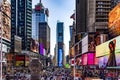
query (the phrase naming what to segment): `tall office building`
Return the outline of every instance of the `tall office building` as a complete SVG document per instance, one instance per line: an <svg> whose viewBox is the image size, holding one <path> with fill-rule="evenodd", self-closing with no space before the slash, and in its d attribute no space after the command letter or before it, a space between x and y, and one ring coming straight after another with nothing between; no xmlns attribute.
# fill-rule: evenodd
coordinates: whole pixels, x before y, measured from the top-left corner
<svg viewBox="0 0 120 80"><path fill-rule="evenodd" d="M33 8L32 17L32 38L37 41L38 41L40 45L42 45L45 50L45 54L43 55L51 53L50 52L50 28L48 24L48 22L49 12L47 8L45 8L41 2L41 0L40 1L37 5L36 4L34 10ZM39 53L42 54L41 52L43 51L41 51L42 49L41 50L40 48Z"/></svg>
<svg viewBox="0 0 120 80"><path fill-rule="evenodd" d="M111 8L113 9L120 1L120 0L111 0Z"/></svg>
<svg viewBox="0 0 120 80"><path fill-rule="evenodd" d="M30 40L32 33L31 35L32 30L30 29L32 29L31 24L32 26L32 0L11 0L11 49L12 49L16 48L14 47L15 35L16 35L22 38L22 50L30 50Z"/></svg>
<svg viewBox="0 0 120 80"><path fill-rule="evenodd" d="M104 32L107 31L108 23L108 13L110 12L111 8L111 0L96 0L96 10L95 23L95 31L102 33L106 33Z"/></svg>
<svg viewBox="0 0 120 80"><path fill-rule="evenodd" d="M43 23L46 22L47 23L48 22L48 18L49 14L48 16L49 12L48 14L48 9L44 7L42 3L41 4L41 0L36 6L35 4L35 7L32 11L32 38L38 41L39 39L39 23Z"/></svg>
<svg viewBox="0 0 120 80"><path fill-rule="evenodd" d="M86 24L87 22L86 23L87 14L86 16L87 12L87 0L76 0L76 34L82 32L86 32L87 30Z"/></svg>
<svg viewBox="0 0 120 80"><path fill-rule="evenodd" d="M43 44L43 48L45 48L45 52L47 53L44 53L48 55L50 52L50 28L47 22L41 22L43 23L39 23L39 42Z"/></svg>
<svg viewBox="0 0 120 80"><path fill-rule="evenodd" d="M57 33L56 31L57 35L56 33L57 45L57 60L58 58L57 62L57 66L62 67L63 67L64 63L64 54L65 56L64 51L64 23L62 22L57 22L57 28L56 29Z"/></svg>
<svg viewBox="0 0 120 80"><path fill-rule="evenodd" d="M83 32L96 32L105 33L106 30L107 32L108 22L108 13L110 12L111 8L111 0L76 0L76 34Z"/></svg>

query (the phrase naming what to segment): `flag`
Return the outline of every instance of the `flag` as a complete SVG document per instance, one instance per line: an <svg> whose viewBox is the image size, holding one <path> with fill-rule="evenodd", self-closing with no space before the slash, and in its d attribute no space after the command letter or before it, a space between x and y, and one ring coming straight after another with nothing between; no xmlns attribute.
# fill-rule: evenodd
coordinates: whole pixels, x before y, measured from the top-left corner
<svg viewBox="0 0 120 80"><path fill-rule="evenodd" d="M70 18L73 18L71 19L75 20L75 13L73 13Z"/></svg>

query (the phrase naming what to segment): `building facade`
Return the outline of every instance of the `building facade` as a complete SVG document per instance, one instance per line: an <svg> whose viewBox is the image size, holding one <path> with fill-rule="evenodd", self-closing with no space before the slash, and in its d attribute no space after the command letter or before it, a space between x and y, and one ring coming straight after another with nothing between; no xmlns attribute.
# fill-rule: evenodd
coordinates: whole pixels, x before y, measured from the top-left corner
<svg viewBox="0 0 120 80"><path fill-rule="evenodd" d="M22 38L22 50L30 50L30 39L32 35L32 26L31 28L32 22L32 0L11 0L11 51L13 52L12 48L13 49L15 48L14 46L15 36L13 35L16 35Z"/></svg>
<svg viewBox="0 0 120 80"><path fill-rule="evenodd" d="M46 7L45 9L43 5L40 1L36 6L35 4L35 7L32 11L32 38L38 41L39 39L39 23L46 22L48 22L48 12L47 14L48 10Z"/></svg>
<svg viewBox="0 0 120 80"><path fill-rule="evenodd" d="M76 0L76 34L82 32L86 32L87 30L86 24L87 22L86 23L87 13L87 0Z"/></svg>
<svg viewBox="0 0 120 80"><path fill-rule="evenodd" d="M111 8L113 9L120 1L120 0L111 0Z"/></svg>
<svg viewBox="0 0 120 80"><path fill-rule="evenodd" d="M49 54L50 52L50 28L48 24L48 22L49 12L47 8L45 8L41 2L41 1L36 5L35 6L35 7L32 12L32 38L37 41L38 41L40 46L41 44L45 50L45 54ZM43 49L40 49L39 51L40 55L42 51L41 50Z"/></svg>
<svg viewBox="0 0 120 80"><path fill-rule="evenodd" d="M96 11L95 15L96 13L95 18L95 31L102 33L106 33L103 31L107 31L108 23L108 15L111 9L111 0L96 0Z"/></svg>
<svg viewBox="0 0 120 80"><path fill-rule="evenodd" d="M57 66L62 67L64 66L64 23L62 22L57 22L57 27L56 32L57 30L56 34L57 33L56 37L57 41L57 60L58 58L57 62Z"/></svg>
<svg viewBox="0 0 120 80"><path fill-rule="evenodd" d="M45 48L46 55L48 55L50 52L50 28L48 24L49 23L43 22L45 23L39 23L39 43L42 43L43 44L43 48Z"/></svg>

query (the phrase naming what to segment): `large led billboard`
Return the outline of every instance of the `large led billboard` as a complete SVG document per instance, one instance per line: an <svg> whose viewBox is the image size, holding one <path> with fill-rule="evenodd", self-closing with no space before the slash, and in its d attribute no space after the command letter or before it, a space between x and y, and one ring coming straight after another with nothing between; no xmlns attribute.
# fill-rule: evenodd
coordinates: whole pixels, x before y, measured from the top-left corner
<svg viewBox="0 0 120 80"><path fill-rule="evenodd" d="M96 57L100 58L103 57L104 57L104 58L106 62L107 60L106 65L105 62L103 63L107 66L105 67L109 67L113 66L111 67L116 66L120 66L120 57L119 59L120 53L120 36L117 37L112 39L96 47Z"/></svg>
<svg viewBox="0 0 120 80"><path fill-rule="evenodd" d="M58 49L58 66L63 66L63 50L62 49Z"/></svg>
<svg viewBox="0 0 120 80"><path fill-rule="evenodd" d="M83 54L82 57L82 65L87 65L87 59L88 61L87 57L87 54Z"/></svg>
<svg viewBox="0 0 120 80"><path fill-rule="evenodd" d="M31 51L38 53L39 51L39 43L35 40L31 38L31 40L30 47Z"/></svg>
<svg viewBox="0 0 120 80"><path fill-rule="evenodd" d="M120 2L114 9L110 11L109 16L109 24L108 28L111 35L112 36L114 37L120 35Z"/></svg>
<svg viewBox="0 0 120 80"><path fill-rule="evenodd" d="M19 66L24 67L25 65L25 55L16 55L15 58L15 62L16 60L15 65L17 67L21 67Z"/></svg>
<svg viewBox="0 0 120 80"><path fill-rule="evenodd" d="M41 55L44 55L44 51L43 44L41 42L39 46L40 46L40 51L39 51Z"/></svg>
<svg viewBox="0 0 120 80"><path fill-rule="evenodd" d="M73 46L70 50L70 58L73 58L75 54L74 48Z"/></svg>
<svg viewBox="0 0 120 80"><path fill-rule="evenodd" d="M21 53L22 49L22 38L15 35L14 39L15 37L14 42L15 47L14 48L14 52Z"/></svg>
<svg viewBox="0 0 120 80"><path fill-rule="evenodd" d="M90 53L86 54L88 55L88 65L94 65L95 63L95 53Z"/></svg>
<svg viewBox="0 0 120 80"><path fill-rule="evenodd" d="M2 1L2 5L0 2L1 6L0 4L1 7L0 8L1 12L0 10L0 18L1 16L0 20L1 18L0 22L0 26L2 30L2 35L3 39L7 40L8 41L12 40L11 39L11 23L10 19L11 15L11 10L10 3L6 0L2 0L1 3Z"/></svg>
<svg viewBox="0 0 120 80"><path fill-rule="evenodd" d="M108 38L107 34L100 34L96 32L97 33L93 32L95 33L90 33L83 38L82 41L82 52L81 53L94 52L95 52L95 49L97 45L99 45L104 42L108 40Z"/></svg>
<svg viewBox="0 0 120 80"><path fill-rule="evenodd" d="M75 61L76 62L76 66L78 66L82 65L82 57L77 57Z"/></svg>
<svg viewBox="0 0 120 80"><path fill-rule="evenodd" d="M116 54L120 53L120 36L117 37L105 42L106 43L99 44L101 45L96 46L96 57L105 56L105 55L109 55L113 52L111 52L111 47L115 47L113 48L114 50L115 55Z"/></svg>

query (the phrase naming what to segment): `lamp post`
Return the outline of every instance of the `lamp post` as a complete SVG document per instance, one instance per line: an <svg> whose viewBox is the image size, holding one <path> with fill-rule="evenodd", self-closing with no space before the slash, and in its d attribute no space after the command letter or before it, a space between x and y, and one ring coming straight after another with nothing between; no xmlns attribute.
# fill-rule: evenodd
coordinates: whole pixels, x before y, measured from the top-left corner
<svg viewBox="0 0 120 80"><path fill-rule="evenodd" d="M0 7L0 80L2 80L2 21L3 23L2 19L2 15L1 6Z"/></svg>
<svg viewBox="0 0 120 80"><path fill-rule="evenodd" d="M79 41L73 46L74 50L74 80L75 80L76 76L75 73L76 75L76 70L75 72L76 66L75 61L76 57L80 55L79 53L79 55L75 55L75 46L79 44L82 40L82 39Z"/></svg>

